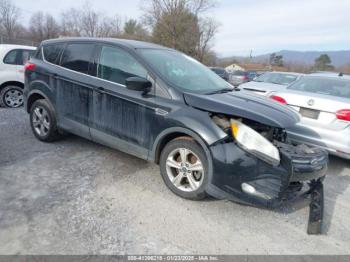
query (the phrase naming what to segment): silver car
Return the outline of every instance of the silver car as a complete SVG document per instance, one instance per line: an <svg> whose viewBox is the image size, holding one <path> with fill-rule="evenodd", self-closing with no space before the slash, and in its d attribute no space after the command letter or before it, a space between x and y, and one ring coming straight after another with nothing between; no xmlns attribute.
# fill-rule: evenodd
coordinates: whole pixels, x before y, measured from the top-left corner
<svg viewBox="0 0 350 262"><path fill-rule="evenodd" d="M249 81L250 81L249 78L248 72L239 70L235 71L234 71L229 74L229 83L233 85L234 87L238 87L240 85Z"/></svg>
<svg viewBox="0 0 350 262"><path fill-rule="evenodd" d="M294 82L299 79L303 75L298 73L280 72L267 72L254 79L253 81L246 83L240 85L239 88L247 91L251 91L261 95L267 96L272 92L284 90L288 85Z"/></svg>
<svg viewBox="0 0 350 262"><path fill-rule="evenodd" d="M298 143L302 143L319 146L327 150L332 154L348 159L350 159L350 76L344 76L336 74L314 74L303 77L280 92L273 93L270 97L295 109L301 114L301 121L295 126L288 130L288 134L291 140Z"/></svg>

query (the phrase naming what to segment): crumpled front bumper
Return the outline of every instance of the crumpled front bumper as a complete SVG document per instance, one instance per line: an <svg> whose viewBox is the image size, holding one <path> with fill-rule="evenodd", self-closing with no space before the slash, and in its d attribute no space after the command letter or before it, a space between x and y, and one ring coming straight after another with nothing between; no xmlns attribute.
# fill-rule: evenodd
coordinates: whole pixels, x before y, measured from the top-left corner
<svg viewBox="0 0 350 262"><path fill-rule="evenodd" d="M210 148L213 156L213 172L210 185L208 189L208 193L217 198L231 200L251 205L269 208L273 208L281 204L286 198L291 189L296 187L300 190L304 182L309 183L318 181L322 182L326 174L328 166L328 155L326 151L318 148L311 148L305 145L295 146L285 143L275 142L275 146L279 148L281 160L280 165L275 167L261 160L240 148L234 141L215 145Z"/></svg>
<svg viewBox="0 0 350 262"><path fill-rule="evenodd" d="M327 171L328 165L328 154L326 151L316 147L311 147L304 145L293 146L293 145L277 142L275 144L279 149L281 157L281 165L287 169L290 174L290 182L299 182L316 180L325 176Z"/></svg>

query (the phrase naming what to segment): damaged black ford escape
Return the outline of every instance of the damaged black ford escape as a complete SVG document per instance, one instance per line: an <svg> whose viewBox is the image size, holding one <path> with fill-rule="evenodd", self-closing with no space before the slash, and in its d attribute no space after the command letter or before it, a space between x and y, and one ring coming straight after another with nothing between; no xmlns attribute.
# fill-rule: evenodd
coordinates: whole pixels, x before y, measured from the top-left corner
<svg viewBox="0 0 350 262"><path fill-rule="evenodd" d="M285 129L299 121L299 115L292 109L266 98L236 90L212 71L195 60L177 51L157 45L138 41L111 39L70 38L44 41L39 47L35 56L26 64L25 99L25 107L30 116L30 123L35 136L42 141L52 141L60 137L63 132L69 132L148 160L158 163L163 180L172 192L187 199L201 199L208 195L221 199L227 199L258 206L273 207L280 203L290 187L301 187L303 182L322 181L327 169L328 157L324 151L302 145L295 146L289 143Z"/></svg>

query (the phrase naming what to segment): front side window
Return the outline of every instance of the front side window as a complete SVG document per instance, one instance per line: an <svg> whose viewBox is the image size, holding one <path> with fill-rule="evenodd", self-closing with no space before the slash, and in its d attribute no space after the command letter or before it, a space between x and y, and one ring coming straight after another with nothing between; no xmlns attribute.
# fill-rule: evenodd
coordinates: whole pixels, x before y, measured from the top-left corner
<svg viewBox="0 0 350 262"><path fill-rule="evenodd" d="M64 46L63 42L58 44L55 44L47 45L43 47L43 51L45 60L49 62L54 64L58 64L59 62L59 56Z"/></svg>
<svg viewBox="0 0 350 262"><path fill-rule="evenodd" d="M145 78L147 77L147 72L145 68L133 57L128 53L121 49L116 47L102 46L101 53L97 69L97 77L113 82L123 85L125 85L125 80L130 77L134 77L137 76Z"/></svg>
<svg viewBox="0 0 350 262"><path fill-rule="evenodd" d="M180 89L195 93L205 94L221 90L232 89L233 87L219 76L211 70L194 59L179 52L170 50L156 49L140 49L140 54L157 73L170 84L175 86Z"/></svg>
<svg viewBox="0 0 350 262"><path fill-rule="evenodd" d="M88 74L89 69L89 65L93 52L94 48L94 44L86 43L75 43L73 44L68 44L64 51L62 55L61 62L61 66L72 70L86 74Z"/></svg>
<svg viewBox="0 0 350 262"><path fill-rule="evenodd" d="M7 64L17 65L18 63L18 58L21 50L17 49L18 50L13 50L8 53L5 57L4 59L4 63Z"/></svg>
<svg viewBox="0 0 350 262"><path fill-rule="evenodd" d="M300 91L326 95L333 96L337 97L350 98L350 80L339 79L335 79L314 77L304 77L287 88L287 89Z"/></svg>

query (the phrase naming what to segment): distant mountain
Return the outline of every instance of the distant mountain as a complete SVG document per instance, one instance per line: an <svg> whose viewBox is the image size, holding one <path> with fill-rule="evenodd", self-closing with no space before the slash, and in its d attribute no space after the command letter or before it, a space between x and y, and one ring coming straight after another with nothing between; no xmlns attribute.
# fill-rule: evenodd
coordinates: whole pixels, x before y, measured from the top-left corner
<svg viewBox="0 0 350 262"><path fill-rule="evenodd" d="M292 63L309 65L313 65L316 58L323 54L328 54L331 59L332 63L335 67L338 67L350 64L350 50L338 51L299 51L283 50L275 53L278 55L282 55L284 63ZM255 63L268 63L270 54L264 54L266 55L261 55L253 57L251 61ZM224 58L220 60L224 61L228 61L234 59L238 61L243 61L248 59L245 57L232 56L234 57Z"/></svg>

